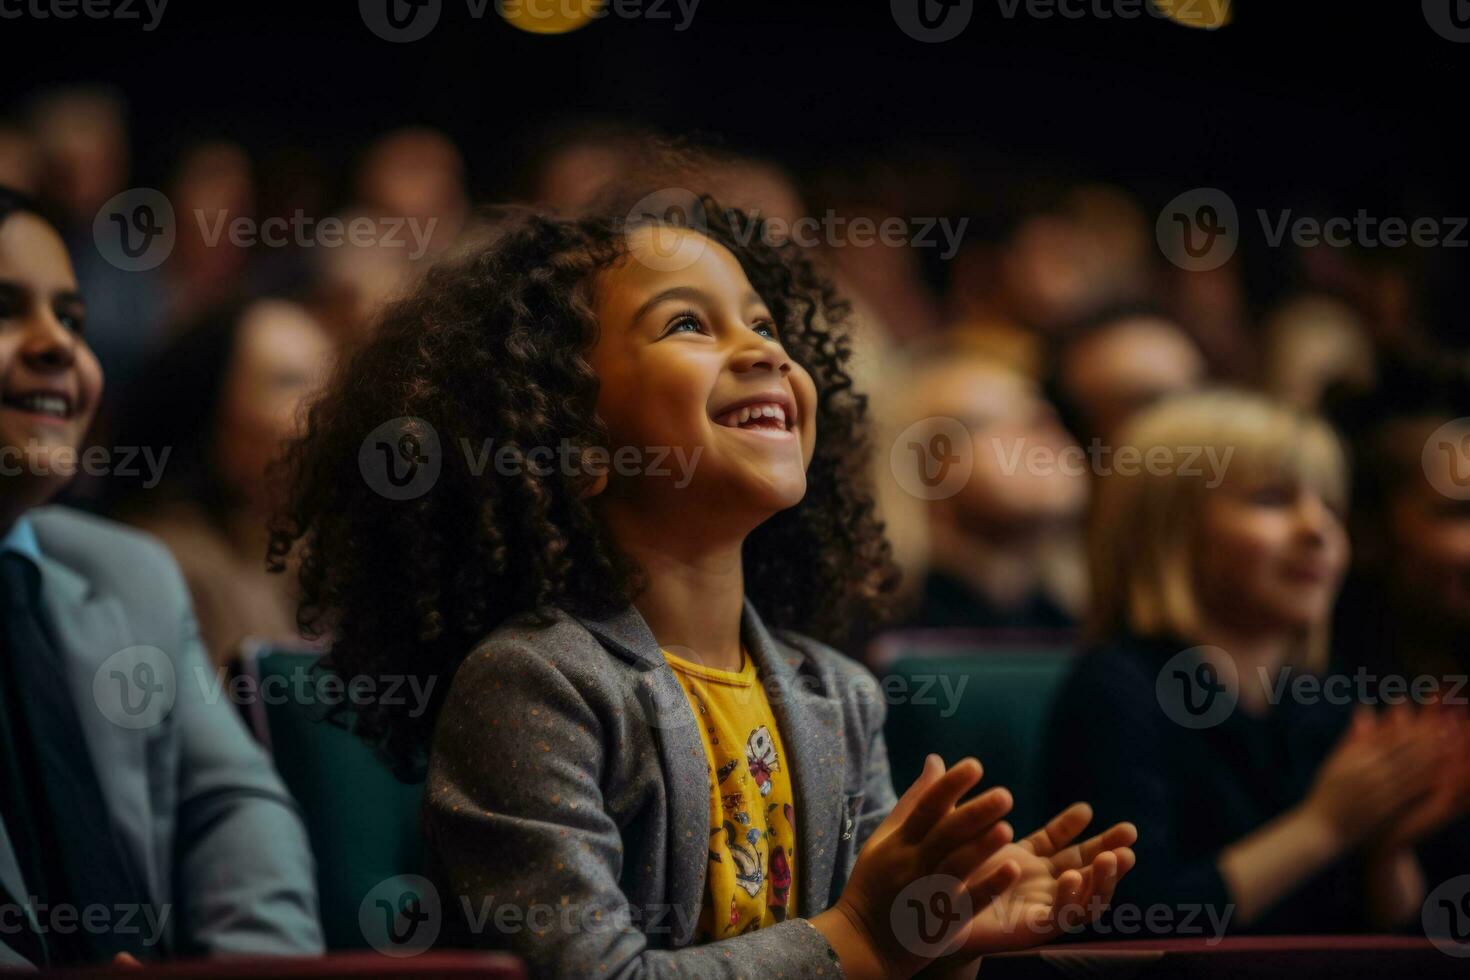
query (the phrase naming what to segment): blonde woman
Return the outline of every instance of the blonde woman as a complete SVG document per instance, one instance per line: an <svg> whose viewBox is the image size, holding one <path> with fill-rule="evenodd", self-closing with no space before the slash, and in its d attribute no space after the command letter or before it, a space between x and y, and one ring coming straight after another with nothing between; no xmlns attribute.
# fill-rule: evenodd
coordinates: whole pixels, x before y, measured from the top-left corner
<svg viewBox="0 0 1470 980"><path fill-rule="evenodd" d="M1325 662L1329 617L1349 555L1343 520L1347 466L1336 438L1323 422L1252 394L1212 391L1176 396L1135 416L1101 465L1088 546L1095 602L1089 618L1090 650L1080 659L1054 707L1046 773L1053 796L1089 798L1104 823L1112 813L1135 814L1140 828L1139 870L1118 894L1119 903L1168 909L1143 920L1155 931L1179 929L1192 908L1199 924L1234 932L1335 932L1392 930L1417 919L1426 884L1413 846L1464 810L1464 769L1451 756L1465 751L1463 722L1435 709L1398 708L1375 714L1345 684L1323 684L1315 671ZM1440 877L1470 870L1435 868Z"/></svg>

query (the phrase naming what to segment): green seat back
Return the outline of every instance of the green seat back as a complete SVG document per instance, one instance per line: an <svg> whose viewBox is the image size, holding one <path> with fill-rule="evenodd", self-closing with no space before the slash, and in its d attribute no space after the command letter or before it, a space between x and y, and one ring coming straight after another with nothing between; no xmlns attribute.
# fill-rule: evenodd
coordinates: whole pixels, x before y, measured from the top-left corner
<svg viewBox="0 0 1470 980"><path fill-rule="evenodd" d="M318 654L265 647L248 658L246 669L258 678L263 695L255 701L257 734L266 737L281 777L301 807L317 865L321 915L327 947L334 950L367 947L358 919L359 908L367 892L384 880L400 874L421 874L424 867L424 850L419 818L423 786L400 783L368 745L336 724L320 720L325 710L312 670ZM324 692L341 699L341 687Z"/></svg>
<svg viewBox="0 0 1470 980"><path fill-rule="evenodd" d="M1045 812L1042 752L1050 704L1074 654L1071 647L1000 648L947 647L940 653L933 644L900 642L892 651L882 672L889 706L885 732L896 791L901 794L918 775L928 752L938 753L948 765L972 754L986 766L982 787L1005 785L1014 794L1015 806L1009 819L1019 834L1029 833L1051 814Z"/></svg>

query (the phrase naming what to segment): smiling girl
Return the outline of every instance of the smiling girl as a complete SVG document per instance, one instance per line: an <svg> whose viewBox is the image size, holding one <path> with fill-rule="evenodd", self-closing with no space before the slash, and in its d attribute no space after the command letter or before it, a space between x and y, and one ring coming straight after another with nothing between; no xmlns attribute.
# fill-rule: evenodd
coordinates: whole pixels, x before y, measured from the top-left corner
<svg viewBox="0 0 1470 980"><path fill-rule="evenodd" d="M1385 931L1417 919L1427 884L1414 847L1470 806L1466 724L1447 712L1404 704L1379 714L1342 696L1352 688L1312 682L1325 663L1331 610L1347 561L1345 455L1326 423L1253 393L1212 391L1175 396L1136 415L1119 438L1143 459L1177 463L1115 470L1099 479L1088 549L1095 591L1089 626L1094 648L1080 659L1054 705L1047 773L1053 802L1084 789L1102 814L1134 813L1149 820L1141 873L1129 879L1119 897L1131 905L1200 911L1236 931L1301 933ZM1201 452L1229 461L1222 480L1191 460Z"/></svg>
<svg viewBox="0 0 1470 980"><path fill-rule="evenodd" d="M959 801L982 777L974 759L946 769L936 756L901 800L892 791L882 733L883 701L871 674L810 636L839 637L863 622L892 579L885 545L862 481L864 400L850 390L842 307L805 259L740 235L710 201L698 202L696 231L652 221L526 217L462 264L434 271L418 293L389 310L374 340L340 371L294 451L298 493L275 534L279 555L301 540L305 624L334 631L331 666L346 676L416 675L435 692L428 706L373 704L358 711L357 729L409 773L427 763L426 829L443 907L473 912L457 941L515 951L543 976L894 976L973 973L981 953L1042 943L1061 931L1065 909L1104 902L1132 862L1128 824L1074 846L1091 812L1076 804L1028 839L1012 842L1004 788ZM411 438L399 482L438 469L409 500L358 468L364 437L384 425ZM515 461L567 445L569 465L471 467L455 447L489 438ZM687 475L637 463L672 451L698 462ZM936 921L904 920L928 909L963 910Z"/></svg>

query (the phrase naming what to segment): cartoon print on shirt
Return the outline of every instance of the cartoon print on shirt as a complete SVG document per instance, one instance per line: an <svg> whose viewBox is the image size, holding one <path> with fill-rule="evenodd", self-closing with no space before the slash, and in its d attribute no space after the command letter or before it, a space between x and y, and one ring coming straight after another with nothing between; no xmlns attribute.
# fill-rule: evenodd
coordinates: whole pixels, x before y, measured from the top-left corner
<svg viewBox="0 0 1470 980"><path fill-rule="evenodd" d="M745 844L737 827L726 820L723 826L726 836L727 847L736 868L736 884L752 897L759 893L764 881L764 872L762 866L762 857L758 850Z"/></svg>
<svg viewBox="0 0 1470 980"><path fill-rule="evenodd" d="M779 844L771 849L767 897L767 904L777 922L784 921L787 915L787 908L792 879L791 869L784 850Z"/></svg>
<svg viewBox="0 0 1470 980"><path fill-rule="evenodd" d="M748 769L755 780L762 796L769 795L772 787L771 773L780 769L774 746L774 741L767 727L763 725L750 732L746 747L746 758Z"/></svg>

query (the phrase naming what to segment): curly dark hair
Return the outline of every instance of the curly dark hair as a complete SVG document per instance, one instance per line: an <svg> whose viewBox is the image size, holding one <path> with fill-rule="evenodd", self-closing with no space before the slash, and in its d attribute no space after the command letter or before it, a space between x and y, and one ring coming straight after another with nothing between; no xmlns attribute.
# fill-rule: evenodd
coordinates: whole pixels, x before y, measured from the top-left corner
<svg viewBox="0 0 1470 980"><path fill-rule="evenodd" d="M352 707L352 729L376 746L403 779L420 776L435 717L455 669L489 631L511 616L560 609L600 617L627 606L639 592L640 571L619 549L583 496L590 474L475 471L464 455L446 450L461 437L494 437L496 447L607 446L607 432L595 411L600 383L585 357L598 333L592 307L593 275L626 253L627 221L607 214L571 219L521 211L496 228L494 240L463 259L431 270L413 294L386 308L372 340L343 361L284 460L292 490L288 505L272 524L270 566L280 571L293 551L299 560L302 603L297 618L306 635L331 637L325 668L345 677L403 675L434 681L427 711L377 703ZM812 374L818 394L816 447L804 500L757 527L743 546L748 595L773 627L792 629L840 646L884 618L897 575L867 481L866 397L854 391L846 367L851 345L843 323L849 308L796 245L770 245L758 219L699 198L709 237L730 249L776 319L789 354ZM410 500L393 500L375 491L358 468L363 438L388 419L422 418L445 440L441 472L429 492Z"/></svg>

